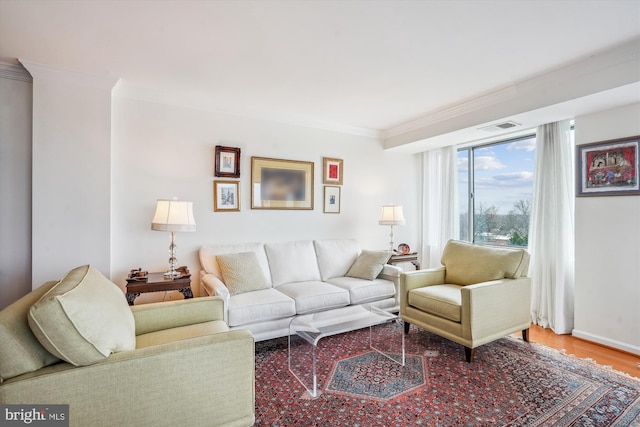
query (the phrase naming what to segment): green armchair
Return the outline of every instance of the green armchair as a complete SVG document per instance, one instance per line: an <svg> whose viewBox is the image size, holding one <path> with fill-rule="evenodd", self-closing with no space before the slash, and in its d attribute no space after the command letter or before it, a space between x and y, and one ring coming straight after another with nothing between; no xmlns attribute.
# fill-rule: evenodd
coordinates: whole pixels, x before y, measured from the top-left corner
<svg viewBox="0 0 640 427"><path fill-rule="evenodd" d="M476 347L521 330L524 341L528 341L528 331L530 323L531 280L527 275L530 257L527 250L476 245L452 240L446 244L441 260L443 267L402 273L400 281L400 314L405 323L405 333L409 332L411 324L463 345L467 362L473 362Z"/></svg>
<svg viewBox="0 0 640 427"><path fill-rule="evenodd" d="M230 331L223 319L223 301L218 296L140 305L129 307L121 290L89 265L74 270L59 282L50 282L33 291L0 312L0 404L68 404L70 426L251 426L255 420L254 355L254 339L250 332L243 330ZM82 326L81 317L68 309L78 302L77 311L87 307L84 314L96 320L92 336L86 333L87 325ZM128 325L113 336L119 350L104 351L105 336L120 323ZM43 311L51 309L47 315L60 316L60 305L68 311L52 322ZM100 316L110 315L111 322L99 322ZM52 307L43 307L42 301L52 299ZM106 308L104 301L110 299L115 307ZM126 321L122 322L114 316L117 311ZM130 332L132 339L123 340ZM94 339L102 333L101 341Z"/></svg>

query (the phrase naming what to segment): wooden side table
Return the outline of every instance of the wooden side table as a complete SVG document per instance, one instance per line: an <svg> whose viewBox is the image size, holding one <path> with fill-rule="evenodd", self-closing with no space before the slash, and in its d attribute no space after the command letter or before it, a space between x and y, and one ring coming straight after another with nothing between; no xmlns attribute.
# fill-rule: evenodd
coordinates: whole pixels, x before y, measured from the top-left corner
<svg viewBox="0 0 640 427"><path fill-rule="evenodd" d="M142 293L167 291L176 290L183 294L185 299L193 298L190 275L189 273L173 278L164 276L164 273L150 273L144 278L127 277L126 296L129 305L134 305L134 300Z"/></svg>
<svg viewBox="0 0 640 427"><path fill-rule="evenodd" d="M395 264L400 263L411 262L414 266L416 270L420 270L420 264L418 260L418 253L416 252L405 254L393 254L389 260L387 264Z"/></svg>

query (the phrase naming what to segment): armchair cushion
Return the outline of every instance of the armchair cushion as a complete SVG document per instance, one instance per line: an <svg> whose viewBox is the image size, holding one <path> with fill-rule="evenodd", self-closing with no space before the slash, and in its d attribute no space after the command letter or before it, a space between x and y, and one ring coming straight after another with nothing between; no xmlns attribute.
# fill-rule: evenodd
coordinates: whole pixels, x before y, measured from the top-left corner
<svg viewBox="0 0 640 427"><path fill-rule="evenodd" d="M90 365L106 358L113 352L135 349L135 327L134 318L122 291L92 266L86 265L72 270L34 305L29 310L29 324L39 342L52 354L77 366Z"/></svg>
<svg viewBox="0 0 640 427"><path fill-rule="evenodd" d="M461 321L461 286L445 284L441 285L435 285L411 290L408 294L408 304L425 312L460 323Z"/></svg>
<svg viewBox="0 0 640 427"><path fill-rule="evenodd" d="M450 240L445 247L442 255L441 262L446 268L445 282L458 285L466 285L508 278L513 279L526 276L529 262L529 255L525 249L504 248L476 245L464 242Z"/></svg>
<svg viewBox="0 0 640 427"><path fill-rule="evenodd" d="M4 380L60 362L60 359L48 352L38 341L29 327L28 322L28 314L30 307L42 297L56 282L49 282L27 294L4 309L0 313L0 383Z"/></svg>
<svg viewBox="0 0 640 427"><path fill-rule="evenodd" d="M224 282L228 289L231 296L241 293L269 288L270 286L258 262L257 256L255 252L242 252L242 253L219 255L216 258L222 274Z"/></svg>
<svg viewBox="0 0 640 427"><path fill-rule="evenodd" d="M359 278L367 280L373 280L378 276L391 256L391 251L375 251L363 250L350 268L345 276Z"/></svg>

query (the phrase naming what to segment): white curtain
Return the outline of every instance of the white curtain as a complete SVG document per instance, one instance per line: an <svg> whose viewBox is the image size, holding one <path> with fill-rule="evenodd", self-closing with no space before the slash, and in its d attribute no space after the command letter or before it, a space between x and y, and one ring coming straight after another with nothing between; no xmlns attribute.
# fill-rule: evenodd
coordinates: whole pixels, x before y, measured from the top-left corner
<svg viewBox="0 0 640 427"><path fill-rule="evenodd" d="M422 267L427 268L440 266L441 255L447 240L458 237L459 233L457 206L458 195L457 188L457 150L455 146L450 146L423 153L423 173L422 224Z"/></svg>
<svg viewBox="0 0 640 427"><path fill-rule="evenodd" d="M569 120L539 126L537 130L536 159L532 211L529 238L529 248L531 255L530 275L532 279L532 299L531 312L532 322L561 334L571 333L573 328L574 308L574 186L574 174L573 143L571 139Z"/></svg>

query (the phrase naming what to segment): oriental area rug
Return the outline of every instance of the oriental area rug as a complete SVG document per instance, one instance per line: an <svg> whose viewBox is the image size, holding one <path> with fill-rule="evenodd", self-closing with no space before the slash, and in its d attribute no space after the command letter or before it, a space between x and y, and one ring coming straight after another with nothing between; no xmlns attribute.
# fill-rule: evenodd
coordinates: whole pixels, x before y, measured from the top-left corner
<svg viewBox="0 0 640 427"><path fill-rule="evenodd" d="M427 426L441 427L462 426L640 426L640 380L535 343L528 343L514 337L506 337L477 348L473 364L466 363L462 346L412 326L405 343L406 353L405 367L397 364L368 348L369 329L364 329L322 339L318 347L318 397L312 398L288 369L288 343L286 337L256 343L256 426L284 427L295 426L350 426L354 427ZM403 333L389 330L383 333Z"/></svg>

